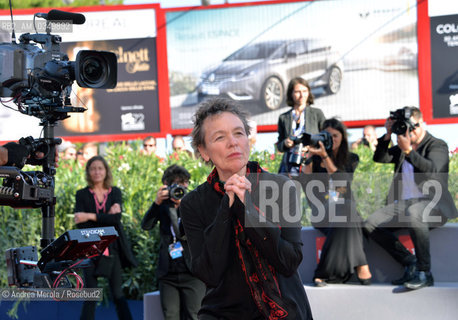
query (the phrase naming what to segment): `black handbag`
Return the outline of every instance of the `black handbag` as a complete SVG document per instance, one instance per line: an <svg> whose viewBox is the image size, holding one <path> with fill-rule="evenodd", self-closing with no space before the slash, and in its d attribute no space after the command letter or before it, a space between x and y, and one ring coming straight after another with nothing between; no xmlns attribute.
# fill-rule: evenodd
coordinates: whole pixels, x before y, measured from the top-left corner
<svg viewBox="0 0 458 320"><path fill-rule="evenodd" d="M97 257L94 263L95 265L94 275L97 277L108 277L112 274L111 273L114 263L114 256L110 256L102 255L98 257Z"/></svg>

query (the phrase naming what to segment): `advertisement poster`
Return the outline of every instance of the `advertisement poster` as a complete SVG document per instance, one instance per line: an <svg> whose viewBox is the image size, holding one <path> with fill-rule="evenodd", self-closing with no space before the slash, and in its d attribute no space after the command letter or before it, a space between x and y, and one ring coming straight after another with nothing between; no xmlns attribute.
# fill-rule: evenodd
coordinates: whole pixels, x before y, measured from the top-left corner
<svg viewBox="0 0 458 320"><path fill-rule="evenodd" d="M51 34L61 36L62 42L59 46L60 52L68 55L70 61L75 61L78 50L88 50L110 51L116 54L118 61L117 87L113 89L89 89L81 88L74 82L71 89L71 102L73 106L82 107L88 109L83 113L69 113L70 118L59 122L55 130L55 135L65 137L90 136L93 140L98 135L103 136L106 141L110 139L106 136L159 132L159 108L157 88L157 53L156 12L154 8L101 11L106 8L102 7L83 12L86 22L80 25L72 25L70 30L51 30ZM17 106L5 99L1 100L5 106L0 108L0 141L17 140L21 137L28 136L38 137L42 129L37 118L17 112ZM22 32L36 33L32 27L34 19L32 14L22 14L15 12L14 20L30 27ZM46 61L32 59L33 53L24 50L24 59L37 70L42 69ZM0 40L9 41L11 30L2 30L0 34ZM1 21L10 21L9 11L0 16ZM35 18L42 23L46 21L41 18ZM51 9L40 9L40 12L46 12ZM16 38L19 39L21 33L16 33Z"/></svg>
<svg viewBox="0 0 458 320"><path fill-rule="evenodd" d="M389 111L408 105L419 105L417 60L416 0L401 1L331 0L258 5L187 11L171 10L166 13L167 25L167 47L170 88L172 129L192 128L191 119L198 103L207 98L221 96L236 100L251 114L251 118L259 125L276 125L280 114L288 109L285 103L286 86L292 77L301 76L310 82L315 99L315 106L322 109L326 117L336 116L345 121L379 119L387 118Z"/></svg>
<svg viewBox="0 0 458 320"><path fill-rule="evenodd" d="M117 134L147 132L160 132L159 121L157 83L156 56L156 44L154 38L145 38L141 39L131 39L100 41L85 41L73 43L63 43L62 48L68 55L70 59L74 61L79 50L96 50L109 51L116 54L118 62L118 82L115 89L93 89L81 88L76 83L73 85L72 106L81 107L88 109L83 113L73 113L70 118L63 121L56 131L58 135L63 136L98 134Z"/></svg>
<svg viewBox="0 0 458 320"><path fill-rule="evenodd" d="M458 14L451 15L431 17L430 21L431 31L431 63L432 85L433 111L433 118L449 118L458 116Z"/></svg>

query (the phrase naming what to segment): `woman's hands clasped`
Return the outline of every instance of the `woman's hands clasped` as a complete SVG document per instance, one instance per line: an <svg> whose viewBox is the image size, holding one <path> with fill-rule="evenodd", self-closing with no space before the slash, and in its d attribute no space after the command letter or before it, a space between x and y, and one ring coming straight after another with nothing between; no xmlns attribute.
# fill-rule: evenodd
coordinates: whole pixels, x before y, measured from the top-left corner
<svg viewBox="0 0 458 320"><path fill-rule="evenodd" d="M251 184L249 180L244 176L240 176L236 174L235 174L229 178L226 182L224 186L226 192L229 197L229 207L232 207L232 203L233 205L235 198L235 194L240 200L240 201L244 203L245 193L246 191L251 192Z"/></svg>

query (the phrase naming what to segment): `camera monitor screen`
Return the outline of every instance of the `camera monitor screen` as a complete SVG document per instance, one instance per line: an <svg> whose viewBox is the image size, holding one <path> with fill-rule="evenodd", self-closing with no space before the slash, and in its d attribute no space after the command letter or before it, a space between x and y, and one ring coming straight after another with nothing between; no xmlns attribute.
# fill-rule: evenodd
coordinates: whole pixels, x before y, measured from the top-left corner
<svg viewBox="0 0 458 320"><path fill-rule="evenodd" d="M118 237L118 234L114 227L102 227L98 228L92 228L72 230L67 231L41 251L41 258L38 264L39 268L43 270L47 263L53 260L57 262L59 261L83 259L102 253L108 246L112 242Z"/></svg>

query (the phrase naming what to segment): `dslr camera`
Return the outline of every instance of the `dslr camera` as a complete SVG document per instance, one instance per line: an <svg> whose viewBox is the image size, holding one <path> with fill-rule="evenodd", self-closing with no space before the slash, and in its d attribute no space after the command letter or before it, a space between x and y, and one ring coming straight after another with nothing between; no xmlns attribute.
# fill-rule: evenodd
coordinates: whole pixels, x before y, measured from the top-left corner
<svg viewBox="0 0 458 320"><path fill-rule="evenodd" d="M291 164L297 166L301 165L304 160L302 156L302 150L303 146L311 146L315 148L319 148L319 142L322 142L326 150L331 150L333 145L332 137L330 133L324 130L317 134L313 134L303 133L297 136L290 136L290 139L293 141L294 145L292 154L290 155L289 162Z"/></svg>
<svg viewBox="0 0 458 320"><path fill-rule="evenodd" d="M177 200L181 200L187 192L187 189L183 186L175 183L167 187L167 189L169 192L169 197L172 199Z"/></svg>
<svg viewBox="0 0 458 320"><path fill-rule="evenodd" d="M389 119L394 120L393 126L392 124L392 132L396 134L397 135L404 135L409 129L409 132L414 130L415 129L415 125L411 120L411 108L409 107L403 107L405 108L398 109L390 112L390 115Z"/></svg>
<svg viewBox="0 0 458 320"><path fill-rule="evenodd" d="M169 198L164 202L165 204L170 206L174 206L176 204L171 200L181 200L187 192L187 188L179 184L175 183L168 186L167 185L167 189L169 194Z"/></svg>

